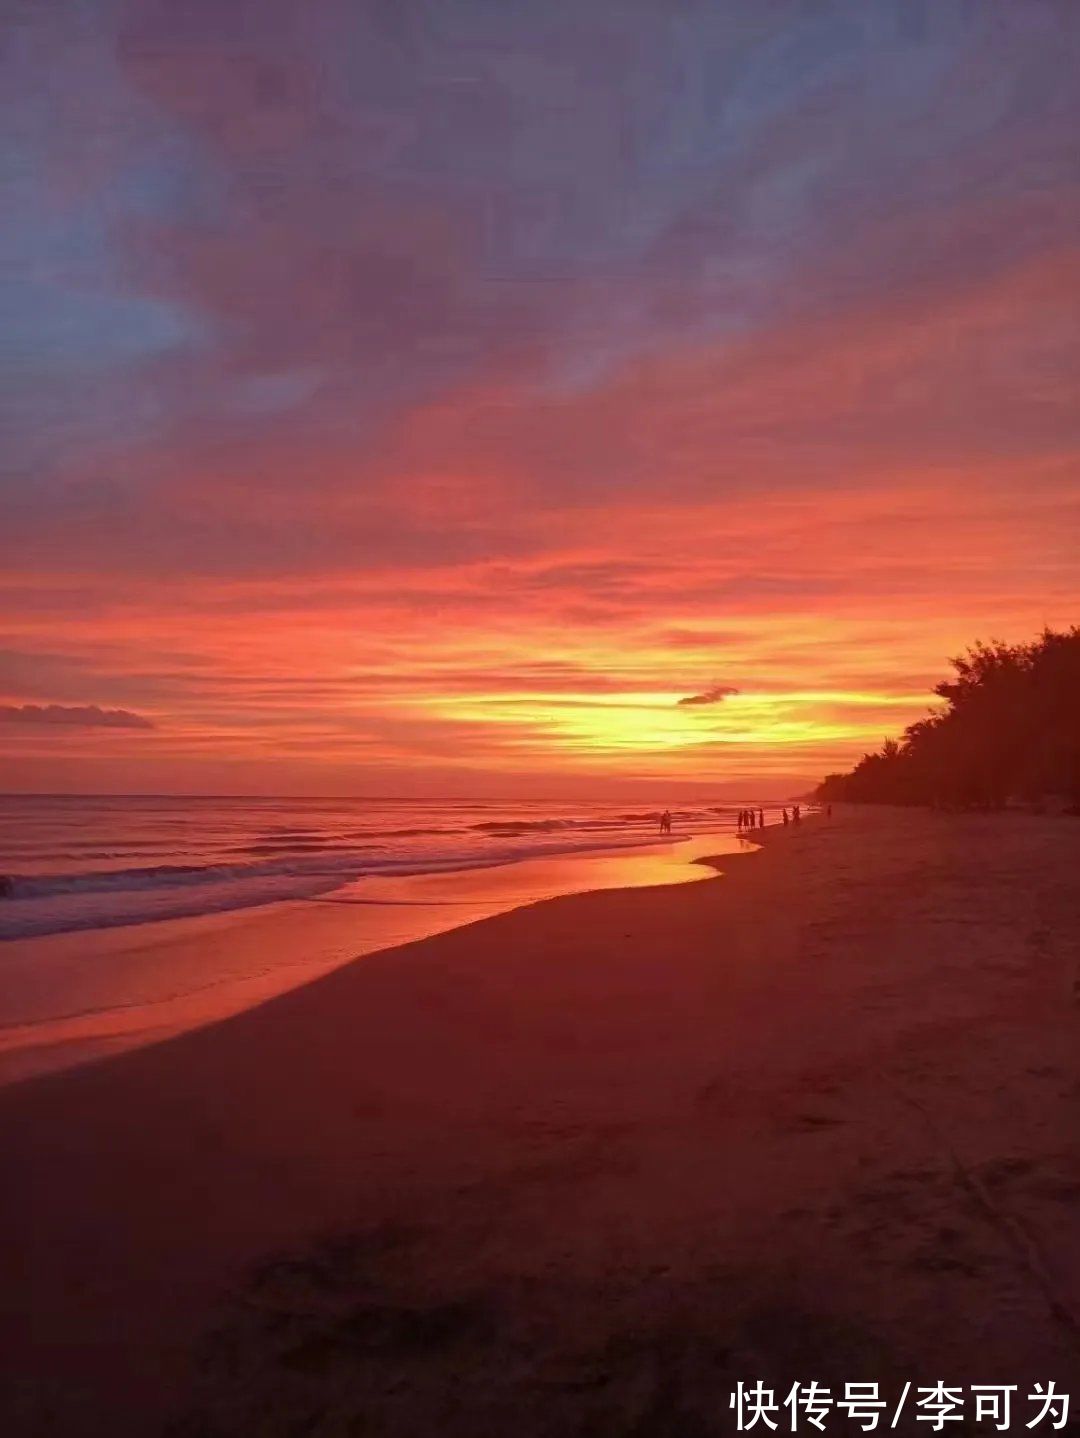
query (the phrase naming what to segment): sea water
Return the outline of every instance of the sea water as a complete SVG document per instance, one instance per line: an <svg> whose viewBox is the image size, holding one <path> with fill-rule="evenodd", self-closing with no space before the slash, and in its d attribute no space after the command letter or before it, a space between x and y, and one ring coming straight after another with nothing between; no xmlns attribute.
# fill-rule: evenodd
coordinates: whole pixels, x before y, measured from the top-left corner
<svg viewBox="0 0 1080 1438"><path fill-rule="evenodd" d="M0 796L0 872L8 877L0 915L0 1082L67 1065L224 1018L366 954L398 946L538 900L589 890L692 881L709 875L695 860L745 847L736 832L739 804L703 803L672 810L673 834L659 835L659 812L647 806L370 799Z"/></svg>
<svg viewBox="0 0 1080 1438"><path fill-rule="evenodd" d="M494 803L405 799L311 799L164 797L0 796L0 874L9 878L8 895L0 904L0 940L210 913L323 894L366 875L410 875L484 868L543 855L629 848L659 843L657 810L613 804ZM739 805L702 805L673 810L673 843L690 834L733 833Z"/></svg>

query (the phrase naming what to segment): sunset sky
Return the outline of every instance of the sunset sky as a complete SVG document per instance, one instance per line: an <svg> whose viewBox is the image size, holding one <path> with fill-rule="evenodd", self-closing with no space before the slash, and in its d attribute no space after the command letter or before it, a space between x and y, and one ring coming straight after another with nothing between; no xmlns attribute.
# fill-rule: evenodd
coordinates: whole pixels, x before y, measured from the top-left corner
<svg viewBox="0 0 1080 1438"><path fill-rule="evenodd" d="M183 0L0 0L6 18L1 102L6 202L0 241L4 591L0 633L0 787L4 790L534 796L794 793L918 718L949 657L980 636L1016 641L1080 619L1077 349L1080 282L1080 4L1067 0Z"/></svg>

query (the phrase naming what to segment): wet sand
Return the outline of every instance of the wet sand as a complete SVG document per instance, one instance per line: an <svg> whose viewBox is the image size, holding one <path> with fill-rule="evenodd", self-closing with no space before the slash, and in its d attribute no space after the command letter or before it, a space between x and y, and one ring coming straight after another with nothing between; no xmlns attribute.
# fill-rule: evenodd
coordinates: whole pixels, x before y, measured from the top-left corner
<svg viewBox="0 0 1080 1438"><path fill-rule="evenodd" d="M150 1043L223 1019L306 983L357 958L416 941L545 898L594 890L691 882L707 876L696 862L701 855L744 848L735 836L717 834L608 851L554 854L491 866L403 876L369 875L319 896L206 915L0 942L0 1086Z"/></svg>
<svg viewBox="0 0 1080 1438"><path fill-rule="evenodd" d="M1080 828L1071 819L852 811L765 836L762 852L724 861L718 882L580 895L518 910L353 964L209 1029L0 1092L0 1145L6 1169L0 1220L13 1250L2 1301L5 1434L172 1434L559 1435L701 1435L734 1431L727 1398L736 1381L878 1380L895 1400L905 1383L1057 1383L1080 1398Z"/></svg>

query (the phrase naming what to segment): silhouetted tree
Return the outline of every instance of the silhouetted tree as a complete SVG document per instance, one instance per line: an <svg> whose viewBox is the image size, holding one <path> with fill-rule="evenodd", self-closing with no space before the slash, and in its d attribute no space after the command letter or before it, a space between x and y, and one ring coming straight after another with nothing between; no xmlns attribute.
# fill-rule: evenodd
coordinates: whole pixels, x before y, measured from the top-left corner
<svg viewBox="0 0 1080 1438"><path fill-rule="evenodd" d="M955 675L934 688L945 705L907 727L901 740L887 739L878 753L865 755L849 774L830 774L816 792L819 800L942 805L952 807L1000 807L1013 797L1036 801L1045 796L1062 796L1080 810L1080 627L1062 633L1047 629L1032 643L1012 647L997 641L976 644L963 656L950 660Z"/></svg>

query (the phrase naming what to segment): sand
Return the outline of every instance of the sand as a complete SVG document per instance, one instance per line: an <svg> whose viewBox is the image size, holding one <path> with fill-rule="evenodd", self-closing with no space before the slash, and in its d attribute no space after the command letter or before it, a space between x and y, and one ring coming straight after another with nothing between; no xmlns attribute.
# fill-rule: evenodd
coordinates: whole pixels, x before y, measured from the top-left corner
<svg viewBox="0 0 1080 1438"><path fill-rule="evenodd" d="M1069 818L849 810L766 836L762 852L727 860L716 882L575 896L533 906L360 961L216 1026L0 1092L1 1228L11 1247L1 1305L5 1434L308 1434L459 1438L733 1433L727 1398L738 1379L775 1384L877 1379L894 1403L905 1384L1056 1382L1080 1402L1080 828Z"/></svg>
<svg viewBox="0 0 1080 1438"><path fill-rule="evenodd" d="M163 1039L222 1019L306 983L361 956L413 942L545 898L588 891L698 881L715 873L695 864L699 857L743 849L743 840L725 833L618 850L542 855L496 866L409 875L369 875L316 897L273 902L253 908L43 936L5 938L0 928L0 1086Z"/></svg>

